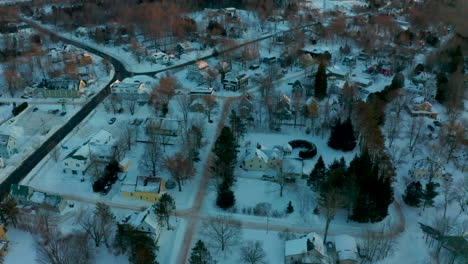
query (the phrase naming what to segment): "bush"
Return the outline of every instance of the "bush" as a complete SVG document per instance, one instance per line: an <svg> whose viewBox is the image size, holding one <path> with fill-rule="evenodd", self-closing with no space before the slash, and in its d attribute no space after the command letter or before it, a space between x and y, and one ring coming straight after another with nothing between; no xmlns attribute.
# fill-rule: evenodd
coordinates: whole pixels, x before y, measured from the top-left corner
<svg viewBox="0 0 468 264"><path fill-rule="evenodd" d="M294 207L293 209L292 203L290 200L286 209L286 212L289 214L294 212Z"/></svg>
<svg viewBox="0 0 468 264"><path fill-rule="evenodd" d="M120 169L118 163L119 162L113 161L106 166L103 176L94 182L92 187L94 192L104 192L105 190L105 186L108 184L114 184L117 180L118 179L117 175L120 171Z"/></svg>
<svg viewBox="0 0 468 264"><path fill-rule="evenodd" d="M23 103L13 109L12 112L13 115L16 116L26 109L28 107L28 103L26 102Z"/></svg>
<svg viewBox="0 0 468 264"><path fill-rule="evenodd" d="M258 203L254 208L253 210L253 214L257 216L266 216L270 214L271 209L271 205L270 203L262 202L263 203Z"/></svg>

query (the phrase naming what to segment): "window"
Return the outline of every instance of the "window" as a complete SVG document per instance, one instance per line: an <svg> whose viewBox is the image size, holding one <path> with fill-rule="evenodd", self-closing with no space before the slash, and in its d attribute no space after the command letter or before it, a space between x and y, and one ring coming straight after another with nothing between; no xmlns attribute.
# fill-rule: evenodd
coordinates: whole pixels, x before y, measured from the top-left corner
<svg viewBox="0 0 468 264"><path fill-rule="evenodd" d="M261 168L262 168L262 165L258 166Z"/></svg>
<svg viewBox="0 0 468 264"><path fill-rule="evenodd" d="M141 197L140 195L140 199L143 199L142 195Z"/></svg>
<svg viewBox="0 0 468 264"><path fill-rule="evenodd" d="M79 165L77 162L76 167L80 167L80 163Z"/></svg>
<svg viewBox="0 0 468 264"><path fill-rule="evenodd" d="M76 176L77 172L76 170L72 170L72 174L75 174Z"/></svg>
<svg viewBox="0 0 468 264"><path fill-rule="evenodd" d="M252 168L252 164L250 164L249 167Z"/></svg>
<svg viewBox="0 0 468 264"><path fill-rule="evenodd" d="M68 162L65 162L65 166L68 166Z"/></svg>
<svg viewBox="0 0 468 264"><path fill-rule="evenodd" d="M133 193L130 193L130 196L133 196Z"/></svg>

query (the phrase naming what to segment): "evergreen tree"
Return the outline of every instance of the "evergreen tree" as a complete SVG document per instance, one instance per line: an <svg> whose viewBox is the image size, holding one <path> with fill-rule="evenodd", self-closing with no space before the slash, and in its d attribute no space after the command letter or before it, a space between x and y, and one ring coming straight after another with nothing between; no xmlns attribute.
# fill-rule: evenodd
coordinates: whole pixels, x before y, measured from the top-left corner
<svg viewBox="0 0 468 264"><path fill-rule="evenodd" d="M326 70L324 62L322 61L319 66L317 72L315 76L315 96L321 100L322 99L326 96L327 92L327 81Z"/></svg>
<svg viewBox="0 0 468 264"><path fill-rule="evenodd" d="M225 210L231 207L235 204L235 196L232 190L230 190L230 186L225 181L218 186L218 196L216 202L217 206Z"/></svg>
<svg viewBox="0 0 468 264"><path fill-rule="evenodd" d="M169 220L170 219L170 215L176 208L174 199L167 193L164 193L161 197L158 202L153 205L153 210L157 217L158 221L158 223L162 226L166 225L169 231L170 227Z"/></svg>
<svg viewBox="0 0 468 264"><path fill-rule="evenodd" d="M211 264L215 262L213 261L210 253L203 242L204 241L198 240L192 250L191 257L190 255L189 262L191 264Z"/></svg>
<svg viewBox="0 0 468 264"><path fill-rule="evenodd" d="M286 212L289 214L294 212L294 207L293 209L292 203L290 200L286 209Z"/></svg>
<svg viewBox="0 0 468 264"><path fill-rule="evenodd" d="M214 146L213 151L218 159L217 161L220 162L227 164L225 165L233 166L237 163L237 155L238 149L237 151L238 144L237 146L236 140L230 128L228 127L223 127L222 131L216 141Z"/></svg>
<svg viewBox="0 0 468 264"><path fill-rule="evenodd" d="M332 127L331 134L328 142L328 146L334 149L339 150L346 151L350 151L354 149L356 145L356 139L354 135L354 130L350 118L348 118L343 124L339 121Z"/></svg>
<svg viewBox="0 0 468 264"><path fill-rule="evenodd" d="M407 185L404 195L402 197L405 203L410 206L414 207L418 207L421 205L421 201L423 194L422 186L420 182L416 181L417 182L411 182L411 183Z"/></svg>
<svg viewBox="0 0 468 264"><path fill-rule="evenodd" d="M309 176L309 183L315 184L313 185L315 186L320 186L327 174L327 169L324 162L322 158L322 156L320 156L317 161L312 171Z"/></svg>
<svg viewBox="0 0 468 264"><path fill-rule="evenodd" d="M424 203L423 210L427 207L432 207L434 204L434 199L438 194L438 193L436 189L437 187L435 183L433 182L428 182L425 186L422 197Z"/></svg>
<svg viewBox="0 0 468 264"><path fill-rule="evenodd" d="M405 87L404 86L405 79L403 74L399 72L399 73L396 74L392 80L391 85L390 83L390 88L391 90L395 90L401 88Z"/></svg>
<svg viewBox="0 0 468 264"><path fill-rule="evenodd" d="M391 184L392 177L382 177L380 168L378 164L373 162L365 150L360 156L356 156L351 162L347 172L346 186L347 186L346 190L353 190L345 193L348 197L349 204L352 205L352 214L349 219L359 222L374 222L381 221L388 213L388 207L393 200L393 192ZM356 186L356 188L350 188L350 186Z"/></svg>
<svg viewBox="0 0 468 264"><path fill-rule="evenodd" d="M159 264L156 260L157 257L156 252L158 251L159 247L155 244L154 239L147 234L127 224L118 224L117 228L117 232L115 237L114 246L119 252L127 254L131 264Z"/></svg>
<svg viewBox="0 0 468 264"><path fill-rule="evenodd" d="M436 84L437 88L436 95L435 99L440 103L443 104L447 100L448 86L448 79L445 73L441 72L437 74L436 79Z"/></svg>

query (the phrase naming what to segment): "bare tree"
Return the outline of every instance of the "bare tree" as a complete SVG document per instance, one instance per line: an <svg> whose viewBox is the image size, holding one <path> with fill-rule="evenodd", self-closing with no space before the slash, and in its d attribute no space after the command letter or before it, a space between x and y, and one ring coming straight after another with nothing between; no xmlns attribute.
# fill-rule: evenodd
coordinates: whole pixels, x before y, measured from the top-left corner
<svg viewBox="0 0 468 264"><path fill-rule="evenodd" d="M120 96L113 94L109 97L109 103L111 110L112 108L113 114L116 114L121 107L122 100Z"/></svg>
<svg viewBox="0 0 468 264"><path fill-rule="evenodd" d="M209 238L210 245L215 248L222 251L229 249L229 248L238 244L240 240L241 232L241 223L235 220L231 220L228 216L224 215L225 216L218 216L205 222L204 234Z"/></svg>
<svg viewBox="0 0 468 264"><path fill-rule="evenodd" d="M143 168L143 170L150 174L152 177L156 177L157 173L159 170L159 166L161 158L161 153L159 145L155 142L150 142L146 144L144 154L141 159L141 165Z"/></svg>
<svg viewBox="0 0 468 264"><path fill-rule="evenodd" d="M137 104L138 99L138 95L136 94L127 94L125 98L125 102L132 116L133 114L134 116L136 106Z"/></svg>
<svg viewBox="0 0 468 264"><path fill-rule="evenodd" d="M341 193L336 189L332 189L326 191L322 193L319 199L318 204L326 219L326 222L324 234L324 243L326 243L326 241L330 224L336 214L337 210L343 206L344 206L345 201L345 197L343 197Z"/></svg>
<svg viewBox="0 0 468 264"><path fill-rule="evenodd" d="M82 233L66 235L65 236L56 231L53 231L50 236L51 239L43 240L39 239L37 242L37 259L39 263L48 264L88 264L94 262L89 243L88 235L86 233Z"/></svg>
<svg viewBox="0 0 468 264"><path fill-rule="evenodd" d="M446 216L447 208L450 203L454 201L457 197L457 195L452 176L450 175L445 175L441 185L441 190L443 198L443 206L444 210L443 217L445 218Z"/></svg>
<svg viewBox="0 0 468 264"><path fill-rule="evenodd" d="M414 151L413 153L414 148L419 142L421 138L422 131L424 122L423 118L415 117L411 119L410 124L410 125L407 136L409 141L408 143L409 149L413 154L414 156Z"/></svg>
<svg viewBox="0 0 468 264"><path fill-rule="evenodd" d="M89 210L82 210L77 218L77 222L89 236L94 242L96 247L99 247L102 242L108 247L110 240L110 236L114 233L115 223L115 218L110 210L109 206L102 203L97 203L96 208L94 212L90 212Z"/></svg>
<svg viewBox="0 0 468 264"><path fill-rule="evenodd" d="M209 122L211 119L211 114L213 111L215 107L216 109L217 103L214 97L209 95L205 95L204 97L203 95L203 101L206 107L205 109L205 113Z"/></svg>
<svg viewBox="0 0 468 264"><path fill-rule="evenodd" d="M466 207L468 204L468 178L466 177L465 177L459 181L455 186L456 190L456 196L455 198L460 208L460 214L463 214L461 213L465 212Z"/></svg>
<svg viewBox="0 0 468 264"><path fill-rule="evenodd" d="M191 100L189 95L183 94L184 95L177 96L177 102L183 117L184 123L186 128L187 128L188 116L188 114L190 111Z"/></svg>
<svg viewBox="0 0 468 264"><path fill-rule="evenodd" d="M122 142L124 146L127 151L130 151L134 141L135 141L136 137L134 128L130 125L128 123L121 135Z"/></svg>
<svg viewBox="0 0 468 264"><path fill-rule="evenodd" d="M251 264L263 264L268 263L265 261L266 255L266 254L264 250L260 241L248 241L245 245L241 247L241 261Z"/></svg>
<svg viewBox="0 0 468 264"><path fill-rule="evenodd" d="M364 256L361 263L364 264L370 263L374 263L379 260L386 258L391 251L395 243L394 238L389 236L385 236L385 227L382 227L382 229L378 231L367 231L364 240L362 247L362 253Z"/></svg>
<svg viewBox="0 0 468 264"><path fill-rule="evenodd" d="M399 137L400 130L401 124L400 126L401 121L397 114L393 113L389 113L391 114L388 114L386 119L385 128L387 130L388 148L392 148L393 143L395 139Z"/></svg>
<svg viewBox="0 0 468 264"><path fill-rule="evenodd" d="M164 161L164 167L168 170L172 177L178 184L179 191L183 191L181 187L184 183L185 180L192 178L195 174L195 169L193 166L193 162L186 156L179 152L172 157L167 157Z"/></svg>

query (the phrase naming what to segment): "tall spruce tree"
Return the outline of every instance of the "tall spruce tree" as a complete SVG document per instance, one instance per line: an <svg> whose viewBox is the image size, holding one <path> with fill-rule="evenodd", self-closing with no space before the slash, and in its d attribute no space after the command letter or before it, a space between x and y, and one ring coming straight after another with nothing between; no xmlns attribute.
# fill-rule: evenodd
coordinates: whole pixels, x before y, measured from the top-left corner
<svg viewBox="0 0 468 264"><path fill-rule="evenodd" d="M321 184L324 180L327 174L327 169L323 160L322 156L320 156L317 161L312 171L309 176L309 183L311 183L316 187L321 185Z"/></svg>
<svg viewBox="0 0 468 264"><path fill-rule="evenodd" d="M334 149L339 150L346 151L350 151L354 149L356 145L356 139L354 135L353 125L349 117L345 122L341 123L339 120L332 128L330 137L328 141L328 146Z"/></svg>
<svg viewBox="0 0 468 264"><path fill-rule="evenodd" d="M203 242L204 241L198 240L192 250L191 257L190 255L189 262L191 264L210 264L214 263L210 253Z"/></svg>
<svg viewBox="0 0 468 264"><path fill-rule="evenodd" d="M162 226L166 225L168 230L170 229L170 222L169 224L170 215L176 208L175 202L173 198L167 193L164 193L159 200L158 203L155 203L152 208L157 217L158 221L158 223Z"/></svg>
<svg viewBox="0 0 468 264"><path fill-rule="evenodd" d="M319 66L315 76L315 96L321 100L322 99L326 96L327 92L327 80L325 63L322 61Z"/></svg>
<svg viewBox="0 0 468 264"><path fill-rule="evenodd" d="M219 160L216 161L225 163L227 165L234 166L237 161L237 151L238 144L237 146L236 140L230 128L224 126L221 132L215 143L213 151Z"/></svg>
<svg viewBox="0 0 468 264"><path fill-rule="evenodd" d="M402 197L405 203L410 206L414 207L418 207L421 205L421 201L423 197L423 192L421 183L418 181L414 182L411 182L411 183L407 185L405 192Z"/></svg>
<svg viewBox="0 0 468 264"><path fill-rule="evenodd" d="M219 185L217 194L218 194L216 202L217 206L218 206L223 209L226 210L234 206L235 202L235 197L234 192L230 189L230 185L225 181Z"/></svg>
<svg viewBox="0 0 468 264"><path fill-rule="evenodd" d="M448 95L447 97L448 89L448 79L445 73L441 72L437 74L436 79L436 84L437 88L436 93L435 100L442 104L446 102Z"/></svg>
<svg viewBox="0 0 468 264"><path fill-rule="evenodd" d="M436 183L432 182L428 182L425 186L422 197L423 201L423 211L426 207L430 207L434 206L434 199L438 194L437 189L436 191L437 186Z"/></svg>

